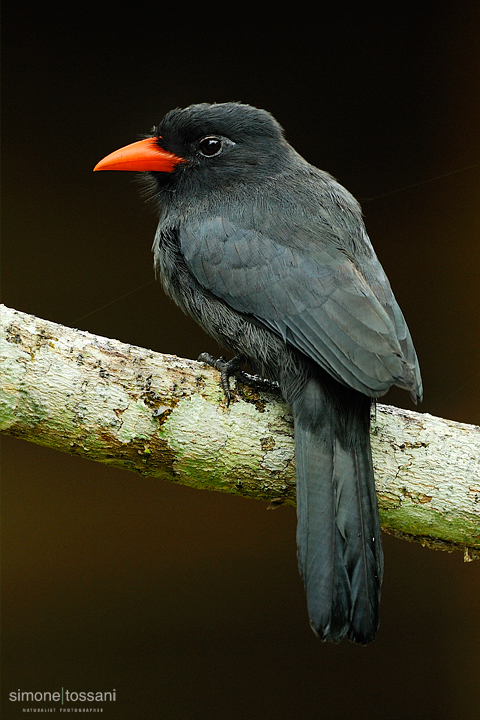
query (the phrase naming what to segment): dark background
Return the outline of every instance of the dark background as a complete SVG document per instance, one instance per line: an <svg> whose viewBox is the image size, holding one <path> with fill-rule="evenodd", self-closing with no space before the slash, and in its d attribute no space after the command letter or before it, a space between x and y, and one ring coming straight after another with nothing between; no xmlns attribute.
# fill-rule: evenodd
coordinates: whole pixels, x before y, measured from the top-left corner
<svg viewBox="0 0 480 720"><path fill-rule="evenodd" d="M3 303L54 321L157 350L195 358L204 349L218 354L218 347L167 301L153 277L150 249L156 224L152 211L139 197L130 173L92 173L93 165L109 152L140 137L171 108L196 102L238 100L269 109L286 129L288 139L301 154L339 179L363 204L367 227L410 325L422 367L426 396L420 410L463 422L480 424L479 245L480 81L478 3L340 4L336 10L273 5L178 5L178 12L167 3L83 6L17 3L3 3ZM379 638L369 647L321 645L310 631L295 557L295 511L286 507L267 513L265 504L150 480L3 436L3 718L20 717L20 709L6 699L11 690L116 690L117 701L103 717L187 719L408 718L478 718L480 710L480 564L464 564L460 552L449 556L385 536L386 569ZM398 392L386 401L411 408L407 394Z"/></svg>

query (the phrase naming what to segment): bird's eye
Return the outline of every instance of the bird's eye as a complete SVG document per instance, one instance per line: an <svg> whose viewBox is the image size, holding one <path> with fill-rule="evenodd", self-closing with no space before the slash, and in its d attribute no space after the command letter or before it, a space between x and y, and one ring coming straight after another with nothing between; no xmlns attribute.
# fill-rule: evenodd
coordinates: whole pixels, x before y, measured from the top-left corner
<svg viewBox="0 0 480 720"><path fill-rule="evenodd" d="M222 141L218 137L212 136L207 136L200 141L198 148L201 154L207 157L212 157L219 154L222 149Z"/></svg>

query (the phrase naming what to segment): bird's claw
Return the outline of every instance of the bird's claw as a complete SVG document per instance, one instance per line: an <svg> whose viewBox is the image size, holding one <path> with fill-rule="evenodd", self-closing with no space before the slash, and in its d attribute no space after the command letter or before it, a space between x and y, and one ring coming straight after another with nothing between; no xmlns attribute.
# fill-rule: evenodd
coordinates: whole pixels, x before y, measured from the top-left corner
<svg viewBox="0 0 480 720"><path fill-rule="evenodd" d="M244 359L239 356L236 356L228 362L222 357L216 358L208 353L202 353L198 358L198 362L203 362L218 370L221 376L221 383L227 402L227 407L230 403L231 399L231 393L229 381L230 377L234 377L243 384L257 391L275 392L279 393L279 386L276 382L247 373L241 370L241 367L244 363Z"/></svg>
<svg viewBox="0 0 480 720"><path fill-rule="evenodd" d="M236 376L243 363L242 358L236 356L227 362L223 357L216 358L208 353L201 353L198 359L199 362L203 362L218 370L220 372L221 380L221 385L227 401L227 405L228 407L232 399L229 381L230 377Z"/></svg>

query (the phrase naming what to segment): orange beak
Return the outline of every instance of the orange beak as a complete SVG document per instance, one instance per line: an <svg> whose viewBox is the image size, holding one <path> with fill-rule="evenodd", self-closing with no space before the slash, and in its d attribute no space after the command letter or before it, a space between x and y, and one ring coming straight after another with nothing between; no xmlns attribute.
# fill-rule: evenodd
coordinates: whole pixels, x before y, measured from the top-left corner
<svg viewBox="0 0 480 720"><path fill-rule="evenodd" d="M115 151L104 158L94 167L94 171L108 170L127 171L145 171L172 172L180 162L184 162L183 158L181 158L160 148L155 138L147 138L147 139L135 142Z"/></svg>

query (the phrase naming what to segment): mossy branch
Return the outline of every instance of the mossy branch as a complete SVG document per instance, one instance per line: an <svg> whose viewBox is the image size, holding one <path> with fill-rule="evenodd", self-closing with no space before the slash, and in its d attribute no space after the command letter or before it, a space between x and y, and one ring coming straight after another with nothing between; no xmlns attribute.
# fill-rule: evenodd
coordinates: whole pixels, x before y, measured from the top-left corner
<svg viewBox="0 0 480 720"><path fill-rule="evenodd" d="M203 488L239 494L276 503L295 503L295 483L293 419L289 409L277 395L254 391L237 382L233 402L227 408L216 371L199 362L165 355L66 327L0 306L0 429L3 433L135 472ZM480 428L379 404L370 430L382 527L387 531L441 549L464 549L466 560L480 556Z"/></svg>

